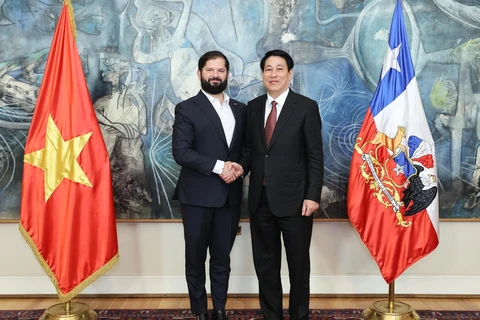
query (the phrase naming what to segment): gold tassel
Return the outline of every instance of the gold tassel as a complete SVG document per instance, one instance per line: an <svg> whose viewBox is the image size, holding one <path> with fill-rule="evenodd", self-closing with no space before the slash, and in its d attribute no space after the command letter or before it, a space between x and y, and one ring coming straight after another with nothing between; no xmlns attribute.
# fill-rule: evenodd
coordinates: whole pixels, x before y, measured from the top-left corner
<svg viewBox="0 0 480 320"><path fill-rule="evenodd" d="M74 40L76 40L76 27L74 15L74 11L73 7L71 3L71 0L64 0L64 5L66 5L68 6L70 18L71 24Z"/></svg>
<svg viewBox="0 0 480 320"><path fill-rule="evenodd" d="M119 255L118 253L114 256L104 265L98 269L85 279L69 292L67 294L63 294L60 289L59 285L55 276L53 272L39 251L36 245L33 240L28 233L24 228L22 224L19 224L19 229L21 234L26 241L29 246L43 269L46 273L52 282L57 292L58 296L60 302L67 302L71 300L76 296L88 286L108 271L117 263L119 259Z"/></svg>

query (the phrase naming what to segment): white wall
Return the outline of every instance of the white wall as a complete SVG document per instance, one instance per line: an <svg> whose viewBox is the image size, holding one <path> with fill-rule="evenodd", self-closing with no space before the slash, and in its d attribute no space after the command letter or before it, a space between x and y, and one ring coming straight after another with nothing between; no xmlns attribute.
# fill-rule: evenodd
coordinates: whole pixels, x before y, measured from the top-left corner
<svg viewBox="0 0 480 320"><path fill-rule="evenodd" d="M84 294L152 294L187 293L184 277L183 232L181 223L118 223L120 261L113 269L82 292ZM399 294L480 294L480 223L472 222L440 222L441 240L439 247L431 254L418 262L395 281L395 292ZM355 231L348 221L339 222L315 222L311 250L312 263L311 284L311 292L315 294L387 294L388 287L381 277L376 265ZM0 241L2 248L0 255L0 294L55 294L54 288L18 231L18 223L2 223L0 227ZM232 255L232 270L229 293L256 293L258 289L251 255L249 222L241 222L242 234L237 238ZM288 292L287 268L284 262L282 273L285 282L284 291Z"/></svg>

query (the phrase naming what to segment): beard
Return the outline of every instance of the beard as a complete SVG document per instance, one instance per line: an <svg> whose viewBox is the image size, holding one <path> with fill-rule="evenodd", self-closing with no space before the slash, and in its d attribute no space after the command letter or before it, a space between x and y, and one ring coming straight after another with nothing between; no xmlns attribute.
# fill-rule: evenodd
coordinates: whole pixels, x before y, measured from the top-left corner
<svg viewBox="0 0 480 320"><path fill-rule="evenodd" d="M204 91L211 94L217 94L221 93L226 89L228 82L228 80L223 81L219 78L212 78L206 81L203 77L201 80L201 86ZM209 81L214 81L212 80L221 81L217 84L213 84Z"/></svg>

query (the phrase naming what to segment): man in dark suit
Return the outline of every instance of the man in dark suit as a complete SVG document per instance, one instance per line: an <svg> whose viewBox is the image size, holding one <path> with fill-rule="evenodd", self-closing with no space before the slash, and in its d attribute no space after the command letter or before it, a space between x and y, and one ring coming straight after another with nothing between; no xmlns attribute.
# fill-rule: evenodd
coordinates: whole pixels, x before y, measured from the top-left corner
<svg viewBox="0 0 480 320"><path fill-rule="evenodd" d="M319 207L323 176L323 157L320 114L318 106L316 102L289 89L289 84L292 78L294 62L289 54L281 50L274 50L266 53L260 63L263 81L267 93L250 101L247 106L247 129L244 155L239 164L232 165L238 174L250 172L248 201L254 262L259 284L260 303L264 318L269 320L282 319L282 288L280 275L281 259L281 235L286 250L290 284L289 311L291 320L308 319L309 314L310 246L314 213Z"/></svg>
<svg viewBox="0 0 480 320"><path fill-rule="evenodd" d="M227 319L225 308L230 270L230 253L235 239L240 216L240 206L242 198L242 180L235 180L234 172L228 170L229 161L238 161L242 154L244 144L246 124L246 105L229 98L223 91L226 89L229 70L229 60L219 51L206 52L199 60L197 74L203 89L195 96L178 104L175 109L175 120L172 137L172 152L176 162L182 167L173 199L180 200L184 230L186 269L186 276L192 312L196 314L197 319L208 320L207 305L207 297L205 287L205 262L208 247L210 255L210 274L212 302L214 307L211 319Z"/></svg>

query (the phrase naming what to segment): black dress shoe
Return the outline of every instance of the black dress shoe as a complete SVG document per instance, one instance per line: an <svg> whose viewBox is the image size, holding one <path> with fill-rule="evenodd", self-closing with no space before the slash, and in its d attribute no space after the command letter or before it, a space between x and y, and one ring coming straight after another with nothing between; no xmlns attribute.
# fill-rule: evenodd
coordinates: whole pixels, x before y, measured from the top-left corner
<svg viewBox="0 0 480 320"><path fill-rule="evenodd" d="M213 310L212 313L212 320L227 320L228 318L225 310Z"/></svg>
<svg viewBox="0 0 480 320"><path fill-rule="evenodd" d="M194 319L199 320L207 320L209 319L208 314L209 313L204 313L202 314L196 314L196 318Z"/></svg>

